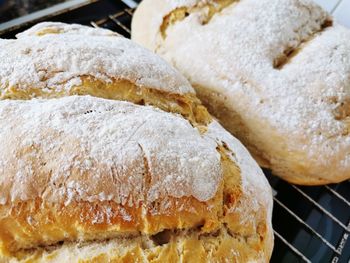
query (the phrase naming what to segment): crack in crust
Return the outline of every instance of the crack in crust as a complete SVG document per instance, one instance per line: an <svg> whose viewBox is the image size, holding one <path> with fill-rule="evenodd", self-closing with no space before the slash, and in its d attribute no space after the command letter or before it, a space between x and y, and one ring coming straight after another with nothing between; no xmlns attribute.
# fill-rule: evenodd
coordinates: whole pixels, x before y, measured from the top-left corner
<svg viewBox="0 0 350 263"><path fill-rule="evenodd" d="M334 97L334 104L336 104L336 106L333 112L335 119L340 121L343 120L344 120L350 117L350 97L348 97L344 99L341 101L337 101L336 97Z"/></svg>
<svg viewBox="0 0 350 263"><path fill-rule="evenodd" d="M41 258L43 261L48 260L59 261L60 254L65 255L63 251L68 250L75 260L79 257L79 262L106 262L112 260L118 260L118 262L134 262L138 260L142 262L180 262L180 257L185 263L195 255L197 262L207 262L210 257L223 260L238 260L243 263L247 260L246 255L239 255L238 250L244 248L250 237L246 237L234 236L224 223L218 230L211 233L201 234L200 226L189 229L181 230L166 230L156 235L143 235L141 234L110 239L76 243L66 242L61 242L52 246L40 247L35 250L17 251L15 258L21 262L34 262ZM259 253L253 248L245 248L246 252L259 257ZM92 253L87 253L86 249L92 251Z"/></svg>
<svg viewBox="0 0 350 263"><path fill-rule="evenodd" d="M163 22L160 27L160 30L162 38L165 39L167 35L166 34L167 29L177 23L183 21L187 17L194 13L203 13L201 17L201 24L204 25L208 24L214 15L221 12L224 9L230 5L239 1L237 0L207 0L209 1L200 2L195 5L191 7L180 7L173 10L163 18Z"/></svg>
<svg viewBox="0 0 350 263"><path fill-rule="evenodd" d="M201 103L195 94L185 94L183 95L170 93L147 87L141 87L128 80L115 80L111 83L107 83L89 76L81 76L82 84L78 86L74 86L69 91L64 90L58 91L47 90L40 88L32 87L24 89L19 87L12 87L0 96L0 99L26 100L34 98L44 98L46 99L57 98L76 95L90 95L95 97L99 97L107 99L126 101L132 102L139 105L151 105L167 112L180 114L194 125L200 129L205 130L205 126L211 122L211 117L204 106Z"/></svg>
<svg viewBox="0 0 350 263"><path fill-rule="evenodd" d="M327 102L335 106L332 112L334 116L335 120L345 123L345 125L343 129L342 136L348 136L350 133L350 97L345 97L344 99L340 100L335 96L334 97L330 97Z"/></svg>
<svg viewBox="0 0 350 263"><path fill-rule="evenodd" d="M291 47L286 47L284 51L284 52L274 59L273 63L273 67L278 70L281 70L287 64L291 62L293 58L297 56L303 49L306 45L318 36L328 28L333 26L333 21L329 18L324 21L323 22L318 30L314 30L314 31L310 33L308 37L304 39L301 39L298 45Z"/></svg>
<svg viewBox="0 0 350 263"><path fill-rule="evenodd" d="M149 162L146 154L144 149L140 143L138 143L138 147L139 146L142 153L144 165L145 171L144 170L145 182L145 193L144 200L147 200L147 193L150 188L151 182L151 175Z"/></svg>

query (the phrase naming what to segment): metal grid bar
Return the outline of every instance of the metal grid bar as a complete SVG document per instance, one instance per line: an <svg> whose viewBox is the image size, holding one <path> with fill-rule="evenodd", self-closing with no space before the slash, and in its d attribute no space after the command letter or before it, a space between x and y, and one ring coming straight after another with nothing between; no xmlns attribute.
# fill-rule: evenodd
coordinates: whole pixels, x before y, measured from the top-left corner
<svg viewBox="0 0 350 263"><path fill-rule="evenodd" d="M307 229L320 239L323 243L327 246L335 253L340 254L334 246L328 242L325 238L309 225L304 221L297 215L291 210L286 206L279 200L275 197L274 196L274 201L283 208L293 217Z"/></svg>
<svg viewBox="0 0 350 263"><path fill-rule="evenodd" d="M119 26L124 29L124 30L130 34L131 34L131 33L130 29L125 26L120 22L117 20L115 14L114 16L110 15L109 18Z"/></svg>
<svg viewBox="0 0 350 263"><path fill-rule="evenodd" d="M311 197L298 187L294 185L291 186L309 201L322 212L335 222L346 231L350 232L350 228L346 226L341 222L334 216L328 211L314 200Z"/></svg>
<svg viewBox="0 0 350 263"><path fill-rule="evenodd" d="M336 247L327 240L319 233L289 208L280 200L278 198L277 192L275 192L274 197L274 202L284 209L285 211L298 221L301 225L315 236L332 251L339 256L341 253ZM118 19L125 15L129 15L131 20L134 10L133 8L127 8L122 11L108 16L104 18L97 21L92 21L91 24L95 27L103 27L104 24L110 21L123 30L129 34L130 34L130 30L127 25L123 24L124 23ZM349 232L349 228L342 223L334 216L319 204L312 198L297 186L291 185L297 191L305 198L314 206L318 208L321 212L330 218L346 231ZM280 240L289 248L292 253L299 257L302 261L307 262L312 262L305 255L290 242L284 238L282 234L274 230L275 237ZM343 202L350 207L350 202L344 197L333 189L328 186L325 186L328 191ZM346 182L350 184L350 181Z"/></svg>
<svg viewBox="0 0 350 263"><path fill-rule="evenodd" d="M274 231L275 236L279 238L282 242L290 248L292 252L293 252L303 260L304 262L311 263L311 261L306 257L296 248L291 244L276 231Z"/></svg>
<svg viewBox="0 0 350 263"><path fill-rule="evenodd" d="M98 28L96 27L101 27L108 22L113 22L116 26L120 28L128 34L130 35L131 33L130 28L126 25L124 25L122 21L121 21L118 19L125 15L128 15L131 20L134 10L133 8L125 8L124 10L111 15L109 15L106 17L96 21L91 21L90 23L93 27Z"/></svg>
<svg viewBox="0 0 350 263"><path fill-rule="evenodd" d="M132 0L122 0L123 2L131 8L133 8L137 7L138 3Z"/></svg>
<svg viewBox="0 0 350 263"><path fill-rule="evenodd" d="M334 195L345 203L350 209L350 203L347 199L337 192L328 186L326 184L325 188Z"/></svg>

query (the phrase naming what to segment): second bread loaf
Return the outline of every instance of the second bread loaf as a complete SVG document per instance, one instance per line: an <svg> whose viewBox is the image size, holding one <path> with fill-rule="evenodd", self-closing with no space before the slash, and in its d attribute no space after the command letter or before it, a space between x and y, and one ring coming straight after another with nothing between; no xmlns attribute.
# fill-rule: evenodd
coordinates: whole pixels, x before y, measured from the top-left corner
<svg viewBox="0 0 350 263"><path fill-rule="evenodd" d="M228 130L242 141L262 166L272 169L274 173L291 182L299 184L313 185L339 182L350 178L350 30L332 21L332 17L310 0L204 0L144 0L135 13L132 25L132 38L160 55L171 63L185 75L197 91L199 97Z"/></svg>

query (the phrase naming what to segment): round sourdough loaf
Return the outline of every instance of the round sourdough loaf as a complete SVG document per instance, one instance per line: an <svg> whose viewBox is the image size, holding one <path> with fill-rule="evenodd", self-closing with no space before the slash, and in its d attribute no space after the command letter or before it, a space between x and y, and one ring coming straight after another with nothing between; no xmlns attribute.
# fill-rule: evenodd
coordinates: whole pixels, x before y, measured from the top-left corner
<svg viewBox="0 0 350 263"><path fill-rule="evenodd" d="M332 22L332 18L318 6L309 0L165 0L144 0L135 12L132 25L132 39L156 52L172 64L189 79L201 100L229 131L240 139L262 166L269 168L276 174L293 183L311 185L339 182L350 178L350 30Z"/></svg>
<svg viewBox="0 0 350 263"><path fill-rule="evenodd" d="M200 103L188 82L176 71L156 55L109 31L55 23L43 23L21 34L14 40L0 40L0 120L1 124L0 135L0 207L0 262L247 262L252 261L267 262L272 254L273 234L271 223L272 199L270 187L261 170L243 146L214 120Z"/></svg>

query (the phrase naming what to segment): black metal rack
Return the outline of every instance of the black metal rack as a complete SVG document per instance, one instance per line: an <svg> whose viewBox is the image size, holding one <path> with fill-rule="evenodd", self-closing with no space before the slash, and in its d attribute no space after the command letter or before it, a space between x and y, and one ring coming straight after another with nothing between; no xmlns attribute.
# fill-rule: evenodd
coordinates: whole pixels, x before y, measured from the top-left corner
<svg viewBox="0 0 350 263"><path fill-rule="evenodd" d="M350 263L350 180L340 184L315 187L304 187L289 184L273 176L269 171L264 170L274 190L274 203L273 222L275 237L275 246L271 262L345 262ZM108 28L130 38L130 26L135 4L141 1L112 1L102 0L58 15L43 18L44 20L63 21L61 22L88 24L95 27ZM24 29L34 22L11 29L0 37L13 37L15 33Z"/></svg>

